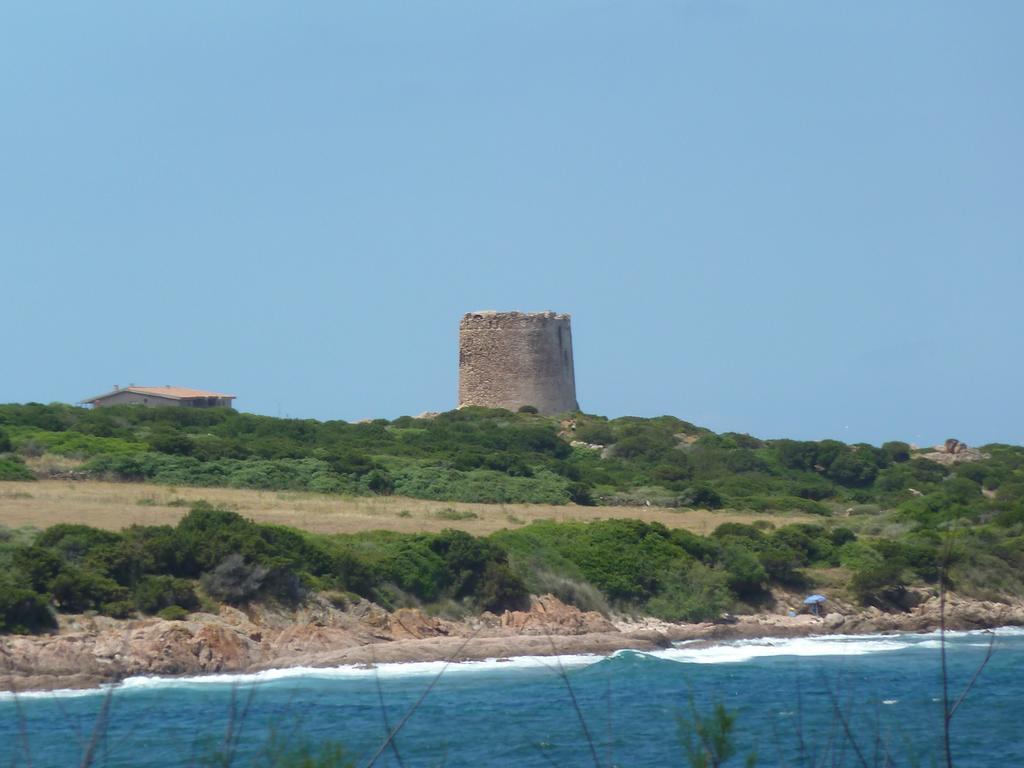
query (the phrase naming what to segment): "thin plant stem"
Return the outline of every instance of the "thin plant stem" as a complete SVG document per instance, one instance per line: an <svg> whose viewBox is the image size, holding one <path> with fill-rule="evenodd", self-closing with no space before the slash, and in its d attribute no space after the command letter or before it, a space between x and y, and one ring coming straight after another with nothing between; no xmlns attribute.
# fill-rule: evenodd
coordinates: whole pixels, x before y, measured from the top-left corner
<svg viewBox="0 0 1024 768"><path fill-rule="evenodd" d="M465 639L451 656L446 659L441 669L428 685L414 704L391 731L375 753L367 763L366 768L371 768L376 762L409 720L418 709L439 681L451 663L458 657L469 642L481 631L477 629Z"/></svg>
<svg viewBox="0 0 1024 768"><path fill-rule="evenodd" d="M92 764L95 757L96 750L101 740L105 737L110 708L114 690L112 687L108 689L103 701L91 734L90 740L80 763L80 768L89 768Z"/></svg>
<svg viewBox="0 0 1024 768"><path fill-rule="evenodd" d="M371 664L373 665L375 682L378 698L382 720L385 727L385 733L391 733L391 727L384 698L383 692L373 646L371 644ZM390 742L391 749L397 762L401 768L405 768L400 752L399 752L396 739L392 738Z"/></svg>
<svg viewBox="0 0 1024 768"><path fill-rule="evenodd" d="M569 695L572 706L576 714L590 751L595 768L600 768L600 761L595 744L565 669L552 637L549 632L545 632L556 661L559 675Z"/></svg>

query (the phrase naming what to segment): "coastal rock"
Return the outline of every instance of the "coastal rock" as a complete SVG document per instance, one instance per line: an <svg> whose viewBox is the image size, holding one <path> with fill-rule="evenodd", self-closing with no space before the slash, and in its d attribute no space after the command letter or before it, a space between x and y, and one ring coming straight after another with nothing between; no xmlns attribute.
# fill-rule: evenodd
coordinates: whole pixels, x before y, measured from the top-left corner
<svg viewBox="0 0 1024 768"><path fill-rule="evenodd" d="M418 639L441 636L449 634L449 630L445 623L438 619L428 616L418 609L399 609L388 616L387 626L392 640L409 639Z"/></svg>
<svg viewBox="0 0 1024 768"><path fill-rule="evenodd" d="M160 674L164 675L227 671L244 669L262 657L259 644L237 628L223 624L187 621L144 620L124 623L121 628L41 637L17 637L4 639L0 644L0 670L15 676L49 675L59 677L79 675L98 676L115 680L134 675Z"/></svg>
<svg viewBox="0 0 1024 768"><path fill-rule="evenodd" d="M522 634L542 634L577 635L599 633L618 632L617 628L607 619L597 612L591 611L584 612L563 602L553 595L549 594L538 597L532 597L529 611L506 611L500 618L500 627Z"/></svg>
<svg viewBox="0 0 1024 768"><path fill-rule="evenodd" d="M671 647L672 642L666 634L657 630L651 629L638 629L626 634L629 639L651 645L657 648L666 648Z"/></svg>
<svg viewBox="0 0 1024 768"><path fill-rule="evenodd" d="M845 622L847 618L843 615L838 613L828 613L824 619L824 625L831 630L835 630L842 626Z"/></svg>
<svg viewBox="0 0 1024 768"><path fill-rule="evenodd" d="M293 655L325 652L334 649L373 642L378 640L367 633L355 634L347 630L330 627L324 627L306 624L295 624L285 629L271 641L269 658L286 658Z"/></svg>
<svg viewBox="0 0 1024 768"><path fill-rule="evenodd" d="M906 611L897 606L861 608L830 599L831 611L824 619L807 614L787 615L792 600L777 600L777 613L735 616L735 623L675 624L652 618L618 619L615 623L595 612L580 611L550 595L532 598L529 610L482 615L458 623L431 617L417 609L404 609L391 613L367 601L354 602L344 610L317 596L295 610L277 606L220 609L219 614L195 613L182 622L151 618L126 621L91 615L61 616L57 633L34 636L0 636L0 688L20 690L93 686L135 675L173 675L252 671L276 667L501 658L519 655L546 655L562 653L609 653L620 649L653 650L681 640L707 641L878 632L932 631L939 626L940 602L934 591L922 590L904 601L913 607ZM1001 603L968 599L949 593L944 602L948 629L973 629L1024 624L1024 602Z"/></svg>

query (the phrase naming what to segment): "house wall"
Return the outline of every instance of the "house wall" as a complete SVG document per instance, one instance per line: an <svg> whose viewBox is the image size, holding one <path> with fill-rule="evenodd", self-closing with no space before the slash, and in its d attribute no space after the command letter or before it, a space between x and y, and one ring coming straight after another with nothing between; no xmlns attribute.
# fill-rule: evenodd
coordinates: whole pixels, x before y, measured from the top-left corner
<svg viewBox="0 0 1024 768"><path fill-rule="evenodd" d="M555 414L578 410L575 387L570 318L566 313L477 312L464 315L460 324L459 406L472 405L505 408L514 411L525 404L534 406L543 414Z"/></svg>
<svg viewBox="0 0 1024 768"><path fill-rule="evenodd" d="M93 402L96 407L120 405L142 405L150 407L168 406L173 407L194 407L198 408L213 407L232 407L232 400L228 398L198 398L194 400L184 400L168 398L148 393L140 393L123 390Z"/></svg>
<svg viewBox="0 0 1024 768"><path fill-rule="evenodd" d="M95 401L95 407L108 406L137 404L151 406L173 406L180 407L181 403L180 401L168 398L160 397L150 394L143 394L123 390L111 395Z"/></svg>

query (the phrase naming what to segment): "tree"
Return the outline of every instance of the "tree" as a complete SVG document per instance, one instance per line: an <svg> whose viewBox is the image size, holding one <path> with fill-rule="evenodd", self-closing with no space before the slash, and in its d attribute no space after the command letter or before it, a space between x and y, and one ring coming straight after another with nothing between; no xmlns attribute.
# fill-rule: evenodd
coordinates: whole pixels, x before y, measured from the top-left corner
<svg viewBox="0 0 1024 768"><path fill-rule="evenodd" d="M843 485L857 487L869 485L873 482L878 473L878 468L872 457L860 452L848 451L837 456L828 468L827 474L830 478Z"/></svg>

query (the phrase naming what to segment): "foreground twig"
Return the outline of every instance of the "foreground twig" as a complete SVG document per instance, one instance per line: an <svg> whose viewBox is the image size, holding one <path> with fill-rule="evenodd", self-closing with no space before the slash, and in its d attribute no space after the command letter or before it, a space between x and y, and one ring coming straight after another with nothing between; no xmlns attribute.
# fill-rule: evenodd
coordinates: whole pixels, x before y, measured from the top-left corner
<svg viewBox="0 0 1024 768"><path fill-rule="evenodd" d="M550 645L558 667L558 672L568 692L572 706L576 714L590 751L595 768L600 768L600 761L595 744L569 679L550 633L545 628L545 633Z"/></svg>
<svg viewBox="0 0 1024 768"><path fill-rule="evenodd" d="M850 745L860 765L864 768L868 768L868 764L855 738L849 723L848 719L843 712L835 693L827 683L825 689L832 703L835 719L839 722L847 741Z"/></svg>
<svg viewBox="0 0 1024 768"><path fill-rule="evenodd" d="M979 665L971 679L965 687L960 696L948 713L948 718L952 719L958 709L963 702L970 691L974 686L980 675L991 659L994 649L994 645L996 638L996 633L990 630L985 630L990 634L990 638L985 657Z"/></svg>
<svg viewBox="0 0 1024 768"><path fill-rule="evenodd" d="M243 708L240 715L237 710L237 702L238 682L234 682L232 685L229 709L229 716L223 743L223 753L221 757L221 764L226 768L232 765L241 735L241 727L247 717L249 709L255 696L255 685L251 685Z"/></svg>
<svg viewBox="0 0 1024 768"><path fill-rule="evenodd" d="M107 724L114 690L111 686L105 695L92 732L91 737L80 764L80 768L89 768L92 764L95 757L96 750L100 742L106 736Z"/></svg>
<svg viewBox="0 0 1024 768"><path fill-rule="evenodd" d="M386 733L391 733L391 728L390 721L385 703L377 664L373 645L371 644L370 648L371 652L371 664L373 665L375 682L382 719ZM402 758L399 752L396 739L392 738L390 741L391 750L394 755L396 760L401 768L405 768Z"/></svg>
<svg viewBox="0 0 1024 768"><path fill-rule="evenodd" d="M469 642L481 631L477 629L464 640L452 655L447 658L438 674L434 677L418 699L397 724L390 732L385 740L367 763L366 768L371 768L389 746L411 717L418 709L426 698L436 685L450 664L458 657Z"/></svg>
<svg viewBox="0 0 1024 768"><path fill-rule="evenodd" d="M20 745L25 756L26 764L27 768L32 768L32 762L26 715L17 694L16 684L12 675L9 682L16 713Z"/></svg>

